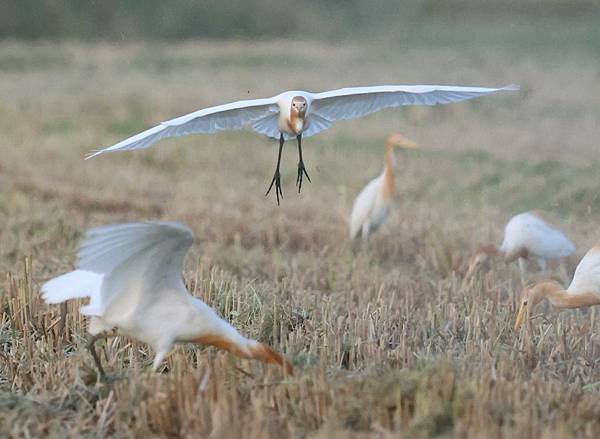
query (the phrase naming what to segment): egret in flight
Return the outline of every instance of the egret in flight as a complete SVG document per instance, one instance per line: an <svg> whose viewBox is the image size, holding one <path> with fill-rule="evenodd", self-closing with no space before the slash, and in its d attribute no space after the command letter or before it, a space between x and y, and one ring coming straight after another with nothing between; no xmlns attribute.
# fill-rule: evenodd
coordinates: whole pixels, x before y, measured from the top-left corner
<svg viewBox="0 0 600 439"><path fill-rule="evenodd" d="M560 309L565 309L585 307L600 304L600 244L599 244L590 249L578 265L571 283L565 291L556 281L548 281L540 282L531 287L526 287L522 290L520 307L517 316L514 328L516 332L519 329L525 318L538 303L545 299L549 301L553 307Z"/></svg>
<svg viewBox="0 0 600 439"><path fill-rule="evenodd" d="M378 229L388 218L393 197L395 190L394 169L395 165L394 146L403 149L415 149L419 147L415 142L399 134L392 134L387 138L384 162L384 169L381 175L372 180L363 188L354 201L349 223L350 240L353 241L360 235L364 243L370 234Z"/></svg>
<svg viewBox="0 0 600 439"><path fill-rule="evenodd" d="M232 326L217 315L214 310L199 299L190 295L183 282L182 273L184 258L193 241L193 233L182 224L170 222L149 222L112 225L90 229L79 249L77 269L46 282L42 288L43 300L52 304L75 298L90 298L89 303L79 309L82 314L90 317L88 347L102 377L104 372L94 347L96 340L110 335L114 328L120 334L133 337L151 346L155 352L152 370L157 370L176 342L187 342L216 346L242 358L259 360L284 366L290 374L293 368L283 357L264 344L244 337Z"/></svg>
<svg viewBox="0 0 600 439"><path fill-rule="evenodd" d="M146 148L164 138L200 133L215 133L219 131L239 129L248 126L257 132L279 140L279 150L275 173L266 194L274 187L278 204L280 196L283 197L280 180L280 165L283 145L286 140L296 137L299 157L296 184L300 193L304 175L310 181L303 161L301 142L302 138L314 135L332 126L333 122L361 117L385 108L407 105L427 105L444 104L461 101L505 90L518 90L516 86L496 88L428 85L400 86L378 86L345 88L318 93L302 91L287 91L273 97L263 99L245 100L203 109L165 122L104 149L92 153L88 158L107 152L141 149Z"/></svg>
<svg viewBox="0 0 600 439"><path fill-rule="evenodd" d="M531 211L516 215L510 219L505 228L503 242L499 248L492 244L483 245L474 253L470 260L468 269L465 279L469 278L481 269L488 266L491 258L497 255L502 256L505 262L509 263L518 259L522 278L524 279L526 267L526 260L535 259L542 271L546 271L547 261L570 256L575 253L575 246L564 233L544 220L541 213L537 211Z"/></svg>

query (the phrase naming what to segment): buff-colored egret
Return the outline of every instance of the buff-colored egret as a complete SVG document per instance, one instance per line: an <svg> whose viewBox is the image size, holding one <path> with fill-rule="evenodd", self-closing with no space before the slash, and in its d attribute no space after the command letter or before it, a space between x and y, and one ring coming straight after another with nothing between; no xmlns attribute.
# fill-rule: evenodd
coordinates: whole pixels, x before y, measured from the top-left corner
<svg viewBox="0 0 600 439"><path fill-rule="evenodd" d="M571 283L565 291L560 284L554 281L548 281L540 282L530 287L523 288L521 295L521 301L514 327L515 331L519 329L524 320L538 303L547 298L552 306L558 309L565 309L585 307L600 304L600 244L590 249L578 265Z"/></svg>
<svg viewBox="0 0 600 439"><path fill-rule="evenodd" d="M509 263L518 259L522 278L524 280L526 268L526 260L535 259L542 271L546 271L547 261L554 260L570 256L575 253L575 246L565 234L545 220L539 211L531 211L516 215L510 219L505 228L503 242L499 248L492 244L483 245L478 248L470 259L468 270L465 278L468 279L481 269L489 266L490 259L497 255L502 256L505 262Z"/></svg>
<svg viewBox="0 0 600 439"><path fill-rule="evenodd" d="M184 258L193 241L193 233L182 224L170 222L149 222L111 225L88 230L79 249L77 269L46 282L42 288L43 300L52 304L75 298L90 298L89 303L79 309L82 314L90 317L88 331L90 335L88 347L102 377L104 373L94 347L96 340L108 336L115 328L117 333L133 337L151 346L155 352L152 370L157 370L176 342L187 342L216 346L242 358L255 359L284 366L290 374L293 369L283 357L264 344L244 337L231 325L219 317L214 310L199 299L190 295L184 284L182 276Z"/></svg>
<svg viewBox="0 0 600 439"><path fill-rule="evenodd" d="M419 147L414 141L396 133L392 134L388 137L385 145L384 168L382 174L369 182L359 193L354 202L349 222L349 230L351 242L353 241L360 235L364 243L370 234L376 231L388 218L395 191L394 169L395 165L394 148L405 149L415 149Z"/></svg>
<svg viewBox="0 0 600 439"><path fill-rule="evenodd" d="M214 133L219 131L238 129L249 126L255 131L272 138L279 139L279 149L276 170L266 194L267 196L274 184L278 204L282 191L280 181L280 164L283 145L285 140L297 137L299 158L296 184L301 191L303 174L309 179L302 157L301 139L318 133L330 127L335 121L358 118L385 108L409 105L431 105L452 103L506 90L518 90L516 86L497 88L427 85L418 85L412 86L389 86L352 87L318 93L302 91L287 91L273 97L263 99L245 100L207 108L164 122L159 125L92 154L88 158L107 152L140 149L146 148L164 138L200 133Z"/></svg>

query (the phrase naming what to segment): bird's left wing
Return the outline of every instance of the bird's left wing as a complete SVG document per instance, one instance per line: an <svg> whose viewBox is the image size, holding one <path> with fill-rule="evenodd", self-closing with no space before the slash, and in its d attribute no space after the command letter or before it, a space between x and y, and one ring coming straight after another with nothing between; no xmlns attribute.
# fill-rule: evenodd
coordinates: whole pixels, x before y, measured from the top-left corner
<svg viewBox="0 0 600 439"><path fill-rule="evenodd" d="M114 145L92 153L86 158L91 158L97 155L107 152L141 149L149 147L162 139L199 133L215 133L219 131L239 129L279 112L276 97L271 98L240 101L203 109L162 123L143 132L126 139Z"/></svg>
<svg viewBox="0 0 600 439"><path fill-rule="evenodd" d="M187 227L179 223L169 222L147 222L110 225L96 228L88 231L78 253L78 268L105 275L100 296L100 303L96 304L103 312L115 295L131 293L132 285L149 285L143 291L152 291L157 286L177 288L181 285L181 275L185 256L193 241L193 234Z"/></svg>
<svg viewBox="0 0 600 439"><path fill-rule="evenodd" d="M502 91L518 90L518 87L513 85L500 88L466 87L458 86L421 85L401 86L379 86L346 88L313 94L310 111L330 122L361 117L385 108L408 105L429 105L444 104L466 100Z"/></svg>

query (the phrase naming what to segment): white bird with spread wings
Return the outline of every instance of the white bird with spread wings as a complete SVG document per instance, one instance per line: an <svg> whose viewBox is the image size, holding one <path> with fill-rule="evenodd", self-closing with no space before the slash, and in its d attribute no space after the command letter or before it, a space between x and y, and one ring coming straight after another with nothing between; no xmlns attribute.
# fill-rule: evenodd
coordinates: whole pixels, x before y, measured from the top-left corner
<svg viewBox="0 0 600 439"><path fill-rule="evenodd" d="M301 139L318 133L332 126L335 121L353 119L387 108L408 105L428 105L445 104L462 101L505 90L518 90L516 86L497 88L428 85L395 85L387 86L353 87L318 93L302 91L287 91L270 98L240 101L207 108L167 121L109 147L91 154L88 158L107 152L141 149L146 148L165 138L201 133L215 133L220 131L240 129L249 125L254 131L279 140L279 151L276 169L267 193L271 190L274 183L277 202L283 196L280 181L280 167L282 148L285 140L296 137L298 145L299 158L296 184L300 193L304 175L310 181L302 156Z"/></svg>
<svg viewBox="0 0 600 439"><path fill-rule="evenodd" d="M59 303L69 299L90 297L88 305L81 307L79 312L90 317L89 332L91 336L88 346L102 377L104 373L94 347L94 342L116 328L119 334L128 335L150 345L156 351L152 369L157 370L176 342L191 342L204 345L211 345L228 351L239 357L259 360L280 365L292 374L292 367L283 357L264 344L244 337L232 326L217 315L214 310L199 299L190 295L183 281L182 274L184 258L193 241L193 233L182 224L169 222L149 222L112 225L89 230L79 250L77 269L46 282L42 288L43 299L48 303Z"/></svg>

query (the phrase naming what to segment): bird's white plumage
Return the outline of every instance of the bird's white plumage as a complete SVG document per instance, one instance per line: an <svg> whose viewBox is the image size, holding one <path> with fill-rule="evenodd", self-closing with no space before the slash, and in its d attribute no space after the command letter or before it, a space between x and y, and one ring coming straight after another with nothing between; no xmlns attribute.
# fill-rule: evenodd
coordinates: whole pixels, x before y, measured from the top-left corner
<svg viewBox="0 0 600 439"><path fill-rule="evenodd" d="M103 275L94 272L83 270L75 270L55 278L45 283L41 289L42 297L46 303L54 304L62 302L69 299L86 297L99 296Z"/></svg>
<svg viewBox="0 0 600 439"><path fill-rule="evenodd" d="M496 88L426 85L415 86L379 86L346 88L319 93L313 93L302 91L289 91L270 98L240 101L203 109L168 121L124 140L114 145L91 154L88 158L107 152L140 149L146 148L165 138L198 133L213 133L224 130L239 129L249 125L257 132L277 139L282 132L285 138L291 138L290 134L282 130L282 118L289 118L292 99L296 96L302 96L307 100L308 108L302 133L304 137L311 136L332 126L332 122L360 117L387 108L405 105L434 105L461 101L505 90L516 90L515 86Z"/></svg>
<svg viewBox="0 0 600 439"><path fill-rule="evenodd" d="M600 294L600 246L596 246L588 251L577 267L572 281L567 290L568 293L575 294L588 292Z"/></svg>
<svg viewBox="0 0 600 439"><path fill-rule="evenodd" d="M184 258L193 241L193 234L188 228L178 223L160 222L148 222L114 225L92 229L87 233L79 251L78 269L47 282L42 288L43 297L49 304L80 297L90 297L90 303L81 309L85 314L92 315L89 330L92 334L117 327L120 333L134 337L151 345L157 353L154 365L155 369L176 341L190 341L193 336L218 335L241 345L252 342L241 336L231 325L219 318L211 308L189 294L183 282L182 273Z"/></svg>
<svg viewBox="0 0 600 439"><path fill-rule="evenodd" d="M207 108L179 117L163 122L159 125L124 140L114 145L91 154L88 158L107 152L140 149L144 149L165 138L176 137L199 133L215 133L219 131L240 129L250 124L260 124L262 119L266 130L272 117L270 116L275 115L275 122L277 119L278 109L276 97L267 99L245 100Z"/></svg>
<svg viewBox="0 0 600 439"><path fill-rule="evenodd" d="M504 238L500 250L508 257L513 254L517 254L524 248L529 255L544 260L566 257L575 252L575 246L562 232L549 224L534 212L526 212L512 217L505 227Z"/></svg>
<svg viewBox="0 0 600 439"><path fill-rule="evenodd" d="M470 99L488 94L506 90L517 90L516 86L509 86L501 88L492 88L432 85L419 85L411 86L402 85L398 86L377 86L344 88L332 91L313 94L312 112L321 116L330 121L345 120L360 117L387 108L408 105L427 105L446 104Z"/></svg>
<svg viewBox="0 0 600 439"><path fill-rule="evenodd" d="M389 205L384 200L381 191L384 176L382 174L368 183L361 191L355 200L352 209L350 219L350 239L353 240L360 235L363 239L367 238L369 234L377 230L385 221L389 214Z"/></svg>

